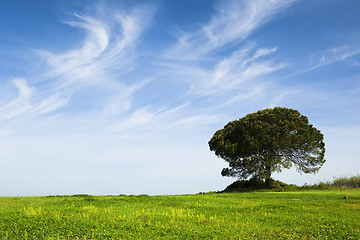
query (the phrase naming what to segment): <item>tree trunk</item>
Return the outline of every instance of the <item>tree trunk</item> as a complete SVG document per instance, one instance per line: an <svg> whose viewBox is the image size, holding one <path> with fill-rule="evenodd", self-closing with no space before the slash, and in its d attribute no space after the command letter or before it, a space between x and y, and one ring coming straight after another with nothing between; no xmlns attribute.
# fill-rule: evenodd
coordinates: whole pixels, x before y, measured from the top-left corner
<svg viewBox="0 0 360 240"><path fill-rule="evenodd" d="M265 181L265 187L267 188L271 188L271 166L266 166L266 170Z"/></svg>

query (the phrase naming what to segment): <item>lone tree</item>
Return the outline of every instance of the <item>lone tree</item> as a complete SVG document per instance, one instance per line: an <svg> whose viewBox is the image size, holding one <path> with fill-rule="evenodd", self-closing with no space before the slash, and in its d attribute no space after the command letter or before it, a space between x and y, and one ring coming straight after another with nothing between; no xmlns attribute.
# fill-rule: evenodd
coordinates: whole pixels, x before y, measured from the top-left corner
<svg viewBox="0 0 360 240"><path fill-rule="evenodd" d="M323 141L323 134L312 125L309 122L307 117L302 115L296 110L279 107L275 107L258 111L258 112L249 114L242 118L228 123L223 129L217 131L213 136L209 142L210 150L215 152L217 156L222 158L229 163L229 168L224 168L221 173L224 176L238 177L243 180L252 177L260 179L265 179L265 185L270 188L271 180L271 174L274 172L280 172L284 168L288 169L294 165L299 172L310 173L317 173L325 161L324 157L325 149L325 145Z"/></svg>

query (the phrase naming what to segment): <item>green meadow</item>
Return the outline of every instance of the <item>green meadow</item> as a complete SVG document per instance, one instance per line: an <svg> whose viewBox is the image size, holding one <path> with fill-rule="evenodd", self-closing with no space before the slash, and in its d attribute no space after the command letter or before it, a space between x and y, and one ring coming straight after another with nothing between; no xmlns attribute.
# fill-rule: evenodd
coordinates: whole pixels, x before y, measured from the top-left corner
<svg viewBox="0 0 360 240"><path fill-rule="evenodd" d="M150 196L145 195L133 196L95 196L85 195L34 197L0 197L0 239L360 239L360 189L335 189L331 190L284 192L211 193L190 195ZM343 196L351 196L345 200Z"/></svg>

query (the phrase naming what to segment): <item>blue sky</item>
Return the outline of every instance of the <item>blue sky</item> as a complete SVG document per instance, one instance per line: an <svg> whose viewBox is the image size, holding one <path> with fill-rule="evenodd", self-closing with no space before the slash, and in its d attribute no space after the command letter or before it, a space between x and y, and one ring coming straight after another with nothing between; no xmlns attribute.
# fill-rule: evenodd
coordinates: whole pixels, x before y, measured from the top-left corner
<svg viewBox="0 0 360 240"><path fill-rule="evenodd" d="M219 174L227 164L208 149L208 142L216 130L220 129L228 122L264 108L279 106L297 109L309 119L325 136L327 162L316 175L299 174L292 169L273 175L276 179L300 185L332 180L334 176L349 176L359 173L360 97L360 3L355 0L340 1L334 0L300 1L293 0L211 1L161 1L28 1L0 1L0 196L68 194L84 193L91 194L180 194L223 189L236 179L223 177Z"/></svg>

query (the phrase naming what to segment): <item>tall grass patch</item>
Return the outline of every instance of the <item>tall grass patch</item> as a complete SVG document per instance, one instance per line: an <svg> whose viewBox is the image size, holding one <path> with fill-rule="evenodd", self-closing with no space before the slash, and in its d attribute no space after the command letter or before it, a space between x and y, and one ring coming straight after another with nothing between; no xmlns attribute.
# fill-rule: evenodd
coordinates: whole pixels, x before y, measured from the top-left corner
<svg viewBox="0 0 360 240"><path fill-rule="evenodd" d="M339 187L356 188L360 188L360 174L350 177L343 177L335 178L333 181L333 186L335 187Z"/></svg>
<svg viewBox="0 0 360 240"><path fill-rule="evenodd" d="M310 187L322 189L331 188L360 188L360 174L359 174L357 175L356 175L348 177L334 177L333 181L320 182L320 183L313 185L315 186L310 186Z"/></svg>

